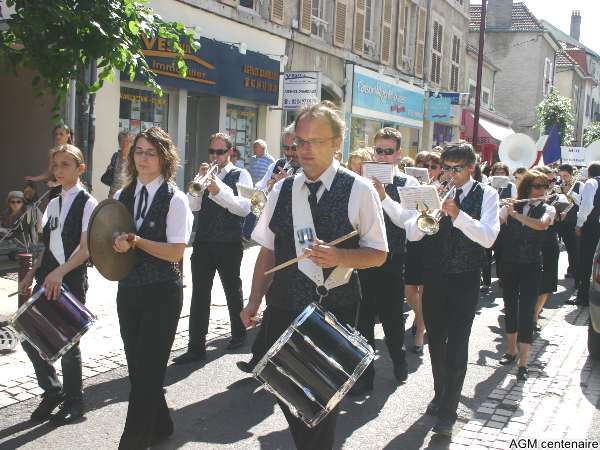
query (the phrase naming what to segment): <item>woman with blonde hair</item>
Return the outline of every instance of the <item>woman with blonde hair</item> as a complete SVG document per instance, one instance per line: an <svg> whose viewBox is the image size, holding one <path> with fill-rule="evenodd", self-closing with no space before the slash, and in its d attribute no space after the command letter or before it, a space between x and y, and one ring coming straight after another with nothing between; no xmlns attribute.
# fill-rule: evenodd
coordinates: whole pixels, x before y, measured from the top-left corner
<svg viewBox="0 0 600 450"><path fill-rule="evenodd" d="M347 165L348 169L357 174L362 175L362 163L366 161L372 161L372 157L370 152L368 148L359 148L350 153Z"/></svg>

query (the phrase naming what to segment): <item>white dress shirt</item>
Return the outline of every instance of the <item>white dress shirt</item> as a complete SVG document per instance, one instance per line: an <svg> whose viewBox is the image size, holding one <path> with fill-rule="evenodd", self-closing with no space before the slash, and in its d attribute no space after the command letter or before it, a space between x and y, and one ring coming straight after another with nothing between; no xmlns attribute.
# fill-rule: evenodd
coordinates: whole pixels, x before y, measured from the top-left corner
<svg viewBox="0 0 600 450"><path fill-rule="evenodd" d="M44 227L50 218L58 218L58 227L50 232L50 242L49 246L50 250L61 266L65 261L64 248L61 234L67 216L76 197L83 188L79 183L66 191L62 191L59 197L53 198L48 204L42 218L42 226ZM98 203L96 199L90 195L84 207L81 229L82 233L87 232L90 216ZM73 253L79 249L78 245Z"/></svg>
<svg viewBox="0 0 600 450"><path fill-rule="evenodd" d="M572 198L574 203L576 206L580 206L581 202L583 189L584 185L581 181L577 181L575 184L579 186L578 189L579 192L575 192L575 190L572 190L570 194Z"/></svg>
<svg viewBox="0 0 600 450"><path fill-rule="evenodd" d="M483 197L480 220L476 220L463 211L461 209L456 219L452 222L454 226L464 233L466 237L477 243L485 248L489 248L493 245L500 230L499 215L499 197L497 191L489 186L479 183L483 189ZM426 235L417 228L417 216L414 216L405 223L407 238L410 241L419 241ZM462 193L459 199L461 203L469 193L475 181L471 178L461 187Z"/></svg>
<svg viewBox="0 0 600 450"><path fill-rule="evenodd" d="M418 211L403 208L400 203L395 201L386 194L386 196L382 202L382 206L384 211L388 216L394 225L401 228L405 228L405 222L412 217L417 215ZM405 187L414 186L420 186L419 182L414 176L403 174L396 166L394 176L403 176L407 178ZM399 194L403 187L397 187Z"/></svg>
<svg viewBox="0 0 600 450"><path fill-rule="evenodd" d="M193 216L189 207L187 198L184 193L174 186L174 194L170 201L169 208L167 215L167 226L166 231L167 243L182 243L187 244L189 241L193 224ZM148 193L146 212L147 215L153 201L156 193L165 180L160 176L145 185ZM140 192L143 186L144 186L138 178L134 195L134 215L137 210L140 199ZM141 217L135 221L136 230L139 230L145 220ZM115 193L114 199L119 200L122 189Z"/></svg>
<svg viewBox="0 0 600 450"><path fill-rule="evenodd" d="M388 248L382 207L377 193L369 180L360 176L356 176L350 193L349 202L347 210L348 218L353 227L359 232L359 246L388 252ZM260 245L270 250L274 250L274 234L269 227L281 189L282 183L286 180L280 180L274 186L268 198L267 204L260 217L252 234L252 239ZM318 201L325 191L330 189L340 163L336 159L317 180L307 180L304 173L294 175L301 178L304 189L308 190L304 183L306 181L312 182L319 181L323 183L317 192Z"/></svg>
<svg viewBox="0 0 600 450"><path fill-rule="evenodd" d="M229 172L237 166L230 162L224 167L218 171L215 178L219 187L219 192L215 195L209 193L209 198L220 206L226 209L230 212L241 217L245 217L250 214L251 206L250 200L240 196L236 196L231 188L224 183L222 181ZM187 194L189 205L192 211L199 211L202 206L203 196L194 196ZM239 178L238 183L251 188L253 187L252 179L249 172L244 169L240 169L241 172Z"/></svg>
<svg viewBox="0 0 600 450"><path fill-rule="evenodd" d="M257 182L255 186L256 189L263 190L267 188L267 184L268 182L272 177L274 170L276 161L272 163L271 163L262 179Z"/></svg>
<svg viewBox="0 0 600 450"><path fill-rule="evenodd" d="M598 188L598 183L595 178L590 178L585 182L582 193L580 191L581 197L579 208L577 215L577 221L576 226L580 228L583 226L586 221L588 216L592 211L594 206L593 204L595 195Z"/></svg>
<svg viewBox="0 0 600 450"><path fill-rule="evenodd" d="M556 215L556 211L555 207L547 204L545 212L539 220L543 221L550 217L550 224L553 223ZM500 211L499 216L503 223L507 221L508 215L508 206L503 206ZM522 214L527 216L531 207L535 207L539 205L542 201L537 201L530 204L527 204L524 206Z"/></svg>

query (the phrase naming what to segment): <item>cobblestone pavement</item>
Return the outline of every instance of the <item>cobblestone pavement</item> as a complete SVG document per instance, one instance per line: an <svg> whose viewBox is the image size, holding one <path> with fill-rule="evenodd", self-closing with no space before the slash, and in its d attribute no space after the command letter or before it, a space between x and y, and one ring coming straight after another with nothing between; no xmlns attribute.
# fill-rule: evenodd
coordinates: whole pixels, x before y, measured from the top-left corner
<svg viewBox="0 0 600 450"><path fill-rule="evenodd" d="M588 308L565 306L555 313L531 345L529 379L523 383L516 383L516 367L507 374L476 411L473 416L457 435L452 438L451 450L506 449L515 448L515 443L522 439L528 440L532 445L536 439L536 447L542 448L541 441L585 440L600 398L600 364L589 359L585 344L587 337Z"/></svg>
<svg viewBox="0 0 600 450"><path fill-rule="evenodd" d="M81 340L83 375L84 380L93 376L127 365L119 330L115 299L117 290L117 283L103 279L95 269L89 269L89 287L86 305L98 316L98 320ZM13 352L0 355L0 409L42 394L42 390L38 387L32 365L19 344ZM211 318L207 338L209 342L230 333L228 312L221 283L217 275L212 292ZM173 347L173 353L187 347L189 309L191 294L191 277L189 259L192 250L187 248L184 269L184 304ZM0 314L5 317L16 309L17 296L6 299L7 293L16 291L17 285L13 275L0 278L0 297L5 302L11 302L10 308L4 304ZM258 250L258 246L245 250L242 265L242 279L245 296L249 293L253 266ZM61 375L60 364L56 364L57 372Z"/></svg>

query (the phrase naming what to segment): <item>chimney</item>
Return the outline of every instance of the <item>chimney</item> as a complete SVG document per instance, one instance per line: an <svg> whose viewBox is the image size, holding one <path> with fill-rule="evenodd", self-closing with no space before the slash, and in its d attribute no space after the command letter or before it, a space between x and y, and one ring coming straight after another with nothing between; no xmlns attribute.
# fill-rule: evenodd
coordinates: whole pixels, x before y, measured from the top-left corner
<svg viewBox="0 0 600 450"><path fill-rule="evenodd" d="M513 0L489 0L487 8L486 29L510 29L512 24L512 18Z"/></svg>
<svg viewBox="0 0 600 450"><path fill-rule="evenodd" d="M581 18L580 11L575 9L572 13L571 19L570 30L570 36L579 42L580 34Z"/></svg>

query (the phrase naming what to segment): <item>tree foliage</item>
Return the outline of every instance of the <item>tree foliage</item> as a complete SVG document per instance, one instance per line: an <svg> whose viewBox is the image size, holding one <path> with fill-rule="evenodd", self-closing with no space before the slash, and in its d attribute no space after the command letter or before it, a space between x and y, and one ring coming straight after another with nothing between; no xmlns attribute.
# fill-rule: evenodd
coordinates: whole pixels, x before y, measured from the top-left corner
<svg viewBox="0 0 600 450"><path fill-rule="evenodd" d="M126 73L132 81L137 77L158 93L162 92L142 52L142 36L166 38L175 57L175 64L180 75L185 76L187 72L182 41L187 41L195 50L198 45L194 40L194 36L180 23L165 21L146 4L146 0L7 0L7 5L15 8L15 13L7 20L8 30L0 31L0 53L14 70L24 66L40 74L33 79L34 89L39 93L45 91L54 95L58 106L64 101L70 80L81 80L86 66L92 61L98 61L98 76L95 82L77 86L91 93L96 92L106 80L111 80L115 69Z"/></svg>
<svg viewBox="0 0 600 450"><path fill-rule="evenodd" d="M539 130L543 133L547 133L552 126L557 122L559 123L559 132L562 145L570 145L574 137L574 118L573 114L572 103L570 99L560 95L556 89L552 88L548 96L541 101L536 108L537 118L535 128Z"/></svg>
<svg viewBox="0 0 600 450"><path fill-rule="evenodd" d="M600 140L600 122L592 122L589 126L585 128L583 135L583 143L584 147L586 147L593 142Z"/></svg>

